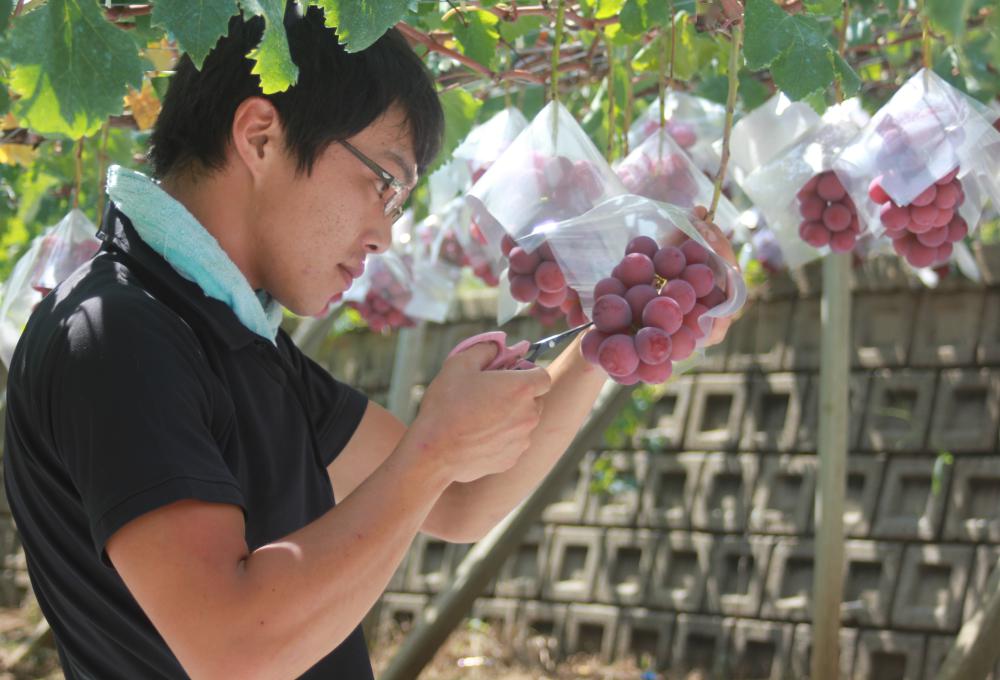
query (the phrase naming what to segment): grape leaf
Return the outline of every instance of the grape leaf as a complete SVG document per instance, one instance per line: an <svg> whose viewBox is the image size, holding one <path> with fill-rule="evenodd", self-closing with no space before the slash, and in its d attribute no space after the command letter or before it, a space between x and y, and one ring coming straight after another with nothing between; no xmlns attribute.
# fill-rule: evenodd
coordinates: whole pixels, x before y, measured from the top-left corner
<svg viewBox="0 0 1000 680"><path fill-rule="evenodd" d="M809 14L824 16L839 16L842 11L842 0L805 0L804 5Z"/></svg>
<svg viewBox="0 0 1000 680"><path fill-rule="evenodd" d="M285 6L284 0L240 0L242 7L246 12L264 17L265 27L260 44L247 55L255 64L251 72L259 76L262 93L267 94L285 91L297 81L298 69L291 57L283 21Z"/></svg>
<svg viewBox="0 0 1000 680"><path fill-rule="evenodd" d="M409 3L405 0L309 0L310 4L318 5L324 9L327 25L336 28L338 37L349 53L363 50L375 42L391 27L401 20L407 12Z"/></svg>
<svg viewBox="0 0 1000 680"><path fill-rule="evenodd" d="M0 31L5 31L9 24L10 18L13 8L13 0L0 0Z"/></svg>
<svg viewBox="0 0 1000 680"><path fill-rule="evenodd" d="M505 21L501 22L499 26L499 32L503 39L512 43L517 39L530 33L539 30L545 22L545 18L541 16L531 15L521 15L515 22Z"/></svg>
<svg viewBox="0 0 1000 680"><path fill-rule="evenodd" d="M836 53L820 26L811 17L787 14L771 0L748 0L745 14L746 36L744 51L747 67L755 71L770 68L775 84L791 98L797 100L820 91L829 86L835 77L834 60ZM844 80L847 74L842 65L838 64L838 71Z"/></svg>
<svg viewBox="0 0 1000 680"><path fill-rule="evenodd" d="M961 36L965 30L966 22L970 17L972 8L972 0L926 0L926 10L931 21L934 25L957 38Z"/></svg>
<svg viewBox="0 0 1000 680"><path fill-rule="evenodd" d="M459 89L453 89L439 95L445 117L445 125L444 138L441 150L436 160L425 174L429 175L449 159L457 146L468 134L471 130L481 107L482 103L465 90Z"/></svg>
<svg viewBox="0 0 1000 680"><path fill-rule="evenodd" d="M496 66L499 56L497 49L499 38L498 25L500 20L496 15L481 9L473 9L465 12L456 12L451 15L446 23L447 27L451 29L455 38L465 55L493 70Z"/></svg>
<svg viewBox="0 0 1000 680"><path fill-rule="evenodd" d="M15 115L39 134L63 135L75 138L91 135L98 130L108 116L121 113L128 87L141 88L143 72L148 65L139 57L137 44L129 34L106 21L96 0L52 0L17 19L2 52L14 67L10 88L21 97L15 104Z"/></svg>
<svg viewBox="0 0 1000 680"><path fill-rule="evenodd" d="M152 19L153 23L163 27L177 39L179 45L192 59L196 67L200 69L206 57L217 42L227 31L229 19L240 11L236 0L158 0L153 6Z"/></svg>

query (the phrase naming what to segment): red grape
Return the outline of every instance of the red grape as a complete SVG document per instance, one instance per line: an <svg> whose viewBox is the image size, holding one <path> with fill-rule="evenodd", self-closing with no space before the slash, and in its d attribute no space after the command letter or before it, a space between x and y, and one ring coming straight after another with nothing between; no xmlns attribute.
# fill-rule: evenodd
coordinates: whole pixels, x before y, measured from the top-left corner
<svg viewBox="0 0 1000 680"><path fill-rule="evenodd" d="M598 348L598 359L600 364L608 374L614 377L621 377L630 376L638 368L639 362L635 344L632 336L623 334L615 334L604 340Z"/></svg>
<svg viewBox="0 0 1000 680"><path fill-rule="evenodd" d="M681 361L688 358L694 351L697 339L690 329L682 326L671 336L672 344L671 361Z"/></svg>
<svg viewBox="0 0 1000 680"><path fill-rule="evenodd" d="M687 261L683 252L679 248L673 247L666 247L659 250L653 257L654 267L657 274L668 281L679 277L687 265Z"/></svg>
<svg viewBox="0 0 1000 680"><path fill-rule="evenodd" d="M643 381L649 384L660 384L667 381L671 377L672 371L672 363L669 359L657 364L648 364L644 362L640 362L640 364L636 371L636 375Z"/></svg>
<svg viewBox="0 0 1000 680"><path fill-rule="evenodd" d="M693 287L687 281L676 279L667 283L661 292L662 295L673 298L678 304L683 315L687 313L693 308L696 301L697 296Z"/></svg>
<svg viewBox="0 0 1000 680"><path fill-rule="evenodd" d="M659 249L659 247L655 240L647 236L638 236L630 242L626 250L626 254L637 253L641 253L652 259L656 254Z"/></svg>
<svg viewBox="0 0 1000 680"><path fill-rule="evenodd" d="M605 295L610 294L624 296L628 289L617 277L608 277L598 282L594 289L594 298L595 300Z"/></svg>
<svg viewBox="0 0 1000 680"><path fill-rule="evenodd" d="M533 274L540 263L541 259L537 252L529 253L519 246L515 246L510 252L509 257L511 271L517 274L521 274L526 275Z"/></svg>
<svg viewBox="0 0 1000 680"><path fill-rule="evenodd" d="M684 255L687 265L698 264L707 264L709 257L709 251L696 242L688 239L681 247L681 250Z"/></svg>
<svg viewBox="0 0 1000 680"><path fill-rule="evenodd" d="M548 293L555 293L566 289L566 280L559 266L554 261L542 261L534 273L534 279L536 284L541 291Z"/></svg>
<svg viewBox="0 0 1000 680"><path fill-rule="evenodd" d="M832 203L823 210L823 224L831 231L838 232L846 229L850 226L853 215L849 209L844 205L840 203Z"/></svg>
<svg viewBox="0 0 1000 680"><path fill-rule="evenodd" d="M658 327L642 327L636 334L634 341L637 354L641 361L648 364L658 364L667 360L670 356L672 348L671 336Z"/></svg>
<svg viewBox="0 0 1000 680"><path fill-rule="evenodd" d="M633 319L640 319L647 303L658 296L658 292L652 285L644 284L640 284L629 289L624 296L629 303Z"/></svg>
<svg viewBox="0 0 1000 680"><path fill-rule="evenodd" d="M694 290L696 298L699 298L709 294L714 289L714 274L708 266L703 264L695 264L687 267L682 275L682 279L690 284Z"/></svg>
<svg viewBox="0 0 1000 680"><path fill-rule="evenodd" d="M593 308L592 316L596 329L609 334L625 331L631 323L632 319L631 308L625 298L617 295L610 294L603 296L596 301Z"/></svg>
<svg viewBox="0 0 1000 680"><path fill-rule="evenodd" d="M526 274L516 274L510 277L510 287L511 295L515 300L526 303L532 302L538 297L539 291L533 276Z"/></svg>
<svg viewBox="0 0 1000 680"><path fill-rule="evenodd" d="M659 296L648 302L643 311L641 319L644 325L659 328L668 334L673 334L683 323L684 315L676 300L670 297Z"/></svg>
<svg viewBox="0 0 1000 680"><path fill-rule="evenodd" d="M829 202L838 202L846 196L846 191L836 174L832 173L822 173L817 184L816 191L820 199Z"/></svg>
<svg viewBox="0 0 1000 680"><path fill-rule="evenodd" d="M630 287L639 285L652 283L655 274L653 262L650 258L641 253L630 253L623 258L619 266L619 272L617 276L625 285Z"/></svg>

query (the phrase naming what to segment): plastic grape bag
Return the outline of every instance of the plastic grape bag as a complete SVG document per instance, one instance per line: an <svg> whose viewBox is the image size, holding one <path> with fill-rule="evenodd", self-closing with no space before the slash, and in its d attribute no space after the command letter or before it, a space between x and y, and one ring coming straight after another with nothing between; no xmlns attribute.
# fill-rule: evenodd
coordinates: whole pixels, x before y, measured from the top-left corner
<svg viewBox="0 0 1000 680"><path fill-rule="evenodd" d="M803 102L793 102L780 92L740 119L733 127L731 135L729 168L733 178L741 187L747 176L782 152L786 148L794 143L820 121L820 117L812 107ZM716 145L721 153L721 139Z"/></svg>
<svg viewBox="0 0 1000 680"><path fill-rule="evenodd" d="M439 212L449 203L457 197L462 196L472 184L471 174L465 161L453 158L443 165L429 176L428 180L429 202L429 210L433 213Z"/></svg>
<svg viewBox="0 0 1000 680"><path fill-rule="evenodd" d="M413 296L411 274L402 259L391 250L384 253L369 255L366 259L364 272L343 295L343 302L358 311L374 332L410 326L415 322L404 313Z"/></svg>
<svg viewBox="0 0 1000 680"><path fill-rule="evenodd" d="M491 251L509 253L513 244L534 231L541 225L580 216L611 196L622 195L628 192L598 150L570 113L558 103L549 103L472 188L466 198L472 211L475 232L482 237ZM538 290L518 301L513 298L508 287L501 285L498 303L498 323L503 324L535 300ZM543 240L535 239L527 250L529 254L542 245ZM538 265L538 258L525 258ZM542 303L549 310L559 307Z"/></svg>
<svg viewBox="0 0 1000 680"><path fill-rule="evenodd" d="M8 367L17 342L31 313L44 296L97 253L101 243L96 237L97 228L79 209L72 209L61 221L34 239L29 249L16 263L10 277L4 286L2 303L0 301L0 357Z"/></svg>
<svg viewBox="0 0 1000 680"><path fill-rule="evenodd" d="M512 107L507 107L484 123L473 129L454 151L454 157L465 161L473 183L477 182L529 124L527 120L520 111Z"/></svg>
<svg viewBox="0 0 1000 680"><path fill-rule="evenodd" d="M677 143L672 135L660 130L648 137L615 167L616 172L629 192L689 210L697 205L710 206L714 192L714 185L700 170ZM740 220L740 214L725 196L720 196L714 221L725 233L739 242L747 242L749 235Z"/></svg>
<svg viewBox="0 0 1000 680"><path fill-rule="evenodd" d="M864 117L858 115L857 99L829 108L817 124L799 137L797 141L783 150L744 178L742 188L764 217L776 238L788 267L794 269L829 252L829 237L824 244L810 245L800 235L800 227L805 228L803 211L808 212L812 192L800 193L804 186L819 184L812 179L830 171L838 155L856 137L864 123ZM856 237L851 239L849 250L854 246ZM844 197L842 188L838 199Z"/></svg>
<svg viewBox="0 0 1000 680"><path fill-rule="evenodd" d="M725 122L725 107L714 102L685 93L671 91L666 94L664 105L667 132L692 159L700 170L714 175L718 170L721 155L714 145L723 137ZM630 128L628 134L629 149L634 149L660 129L661 100L657 98L636 120Z"/></svg>
<svg viewBox="0 0 1000 680"><path fill-rule="evenodd" d="M733 316L746 301L746 287L740 272L715 253L696 228L686 212L673 206L634 195L624 195L608 199L582 216L544 227L526 240L545 238L566 278L566 282L577 294L585 314L594 319L597 335L584 340L584 346L604 339L600 335L631 335L639 318L644 326L660 325L655 313L646 309L656 298L669 297L677 308L676 327L662 327L673 343L669 368L662 367L662 361L642 362L661 369L644 376L609 374L626 385L631 377L649 382L661 382L668 377L675 363L680 362L682 370L695 362L684 363L710 334L716 318ZM630 318L616 331L604 326L599 307L606 304L605 296L618 296L628 304ZM638 237L644 237L644 243L636 247Z"/></svg>
<svg viewBox="0 0 1000 680"><path fill-rule="evenodd" d="M868 226L877 235L886 234L892 239L895 250L915 267L930 266L950 259L954 244L977 225L985 204L991 195L999 192L990 155L1000 149L1000 136L970 102L968 98L930 70L923 69L907 81L872 118L859 135L836 159L834 167Z"/></svg>
<svg viewBox="0 0 1000 680"><path fill-rule="evenodd" d="M457 198L443 208L440 214L441 228L446 235L452 234L462 252L464 265L472 269L473 273L487 285L494 287L499 285L499 277L503 268L500 255L497 251L490 251L484 237L473 226L472 209L463 198ZM452 246L446 241L441 244L445 250L451 252ZM444 236L445 240L451 236Z"/></svg>

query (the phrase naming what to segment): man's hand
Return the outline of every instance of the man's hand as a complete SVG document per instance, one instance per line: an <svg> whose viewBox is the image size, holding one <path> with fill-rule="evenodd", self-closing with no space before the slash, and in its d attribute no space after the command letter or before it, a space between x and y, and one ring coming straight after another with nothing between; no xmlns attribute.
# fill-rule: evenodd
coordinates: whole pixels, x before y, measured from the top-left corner
<svg viewBox="0 0 1000 680"><path fill-rule="evenodd" d="M446 360L440 372L427 389L418 415L407 435L426 445L435 458L429 463L441 466L453 482L469 482L485 476L505 471L514 466L531 442L531 437L541 418L542 398L551 389L551 379L545 369L483 371L482 367L491 361L497 350L493 344L480 344L472 347Z"/></svg>
<svg viewBox="0 0 1000 680"><path fill-rule="evenodd" d="M696 206L693 211L693 218L692 223L713 250L731 265L738 269L738 263L731 244L720 229L713 223L705 221L709 211L704 206ZM732 322L732 317L715 318L712 330L704 345L711 346L722 342Z"/></svg>

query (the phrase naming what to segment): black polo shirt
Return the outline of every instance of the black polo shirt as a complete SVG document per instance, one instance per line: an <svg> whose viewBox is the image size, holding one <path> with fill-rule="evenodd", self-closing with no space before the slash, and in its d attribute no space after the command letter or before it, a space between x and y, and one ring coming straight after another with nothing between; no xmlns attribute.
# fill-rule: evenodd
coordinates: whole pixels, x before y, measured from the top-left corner
<svg viewBox="0 0 1000 680"><path fill-rule="evenodd" d="M184 678L185 672L108 561L104 550L107 539L126 523L148 511L182 499L233 504L244 509L247 545L252 550L297 530L335 506L326 468L351 438L368 404L364 395L340 383L302 354L282 331L275 346L246 328L225 303L209 298L140 240L127 218L112 206L106 218L101 252L44 299L33 314L14 353L9 374L4 473L11 508L24 545L30 579L43 612L51 624L67 679L109 679ZM373 677L361 628L303 677L356 679Z"/></svg>

